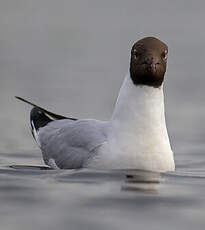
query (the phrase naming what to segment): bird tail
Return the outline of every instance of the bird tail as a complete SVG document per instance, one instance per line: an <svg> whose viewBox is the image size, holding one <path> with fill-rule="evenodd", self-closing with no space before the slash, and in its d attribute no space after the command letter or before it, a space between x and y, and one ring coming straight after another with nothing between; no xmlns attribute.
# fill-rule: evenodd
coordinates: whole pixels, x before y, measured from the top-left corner
<svg viewBox="0 0 205 230"><path fill-rule="evenodd" d="M78 119L74 118L70 118L57 114L51 112L29 101L20 97L16 96L16 98L24 102L33 106L33 108L30 113L30 121L31 131L34 138L39 146L40 146L39 138L38 137L38 133L39 129L45 126L49 123L55 120L67 119L76 121Z"/></svg>

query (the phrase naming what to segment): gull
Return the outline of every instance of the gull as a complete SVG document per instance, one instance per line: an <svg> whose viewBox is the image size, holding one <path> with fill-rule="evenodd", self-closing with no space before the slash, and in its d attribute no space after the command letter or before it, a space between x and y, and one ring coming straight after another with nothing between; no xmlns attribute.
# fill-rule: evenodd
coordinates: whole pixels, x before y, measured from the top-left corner
<svg viewBox="0 0 205 230"><path fill-rule="evenodd" d="M112 115L109 121L103 121L92 119L78 119L64 116L53 113L20 97L15 97L33 106L30 115L30 123L33 136L41 150L44 161L47 165L54 169L75 169L84 168L107 169L135 169L161 172L168 171L175 171L175 166L173 152L171 148L165 120L164 101L163 86L167 63L168 48L165 43L154 37L146 37L134 43L131 49L129 69L122 84Z"/></svg>

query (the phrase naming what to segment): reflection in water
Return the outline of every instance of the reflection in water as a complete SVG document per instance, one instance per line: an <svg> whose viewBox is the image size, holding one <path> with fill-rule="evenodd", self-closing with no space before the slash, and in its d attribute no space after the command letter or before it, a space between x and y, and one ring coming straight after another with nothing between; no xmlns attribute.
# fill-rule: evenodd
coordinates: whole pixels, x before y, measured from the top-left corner
<svg viewBox="0 0 205 230"><path fill-rule="evenodd" d="M114 181L119 180L121 184L122 191L134 191L139 192L137 191L150 192L156 192L159 187L160 182L165 181L161 178L160 173L148 171L140 170L93 170L89 169L71 170L54 170L47 166L22 165L12 165L8 167L10 168L22 171L30 171L28 172L43 170L51 170L57 173L55 180L62 183L70 183L91 184L96 184L108 181Z"/></svg>
<svg viewBox="0 0 205 230"><path fill-rule="evenodd" d="M46 166L40 166L26 165L10 165L12 166L8 166L13 169L24 170L30 170L28 169L33 170L52 170L50 167Z"/></svg>
<svg viewBox="0 0 205 230"><path fill-rule="evenodd" d="M45 166L26 165L15 165L0 167L0 175L1 223L11 227L10 229L45 229L69 229L82 229L82 225L87 229L125 229L126 227L135 228L137 224L147 227L142 229L152 229L152 225L159 222L163 229L174 229L167 227L170 222L170 218L178 221L175 225L177 230L179 226L183 226L179 229L196 229L193 220L200 226L205 221L202 216L204 204L204 178L194 177L191 174L187 175L181 171L161 174L157 173L137 170L93 170L89 169L73 170L48 170L49 168ZM35 228L30 223L34 220L36 220ZM15 218L15 226L10 220ZM26 156L22 156L22 162L25 157ZM192 218L187 218L190 214Z"/></svg>
<svg viewBox="0 0 205 230"><path fill-rule="evenodd" d="M137 170L128 170L130 171L125 172L126 178L125 182L122 186L122 190L127 191L135 191L152 192L156 192L159 187L159 185L162 180L160 173L153 172L149 171Z"/></svg>

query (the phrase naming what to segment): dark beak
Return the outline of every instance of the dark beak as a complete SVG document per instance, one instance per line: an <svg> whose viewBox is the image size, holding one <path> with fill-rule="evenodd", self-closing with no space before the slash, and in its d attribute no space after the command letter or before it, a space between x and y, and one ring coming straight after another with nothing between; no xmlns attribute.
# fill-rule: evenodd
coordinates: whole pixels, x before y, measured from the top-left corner
<svg viewBox="0 0 205 230"><path fill-rule="evenodd" d="M147 71L150 72L155 73L156 71L156 65L159 63L155 63L157 62L153 59L155 58L148 58L150 59L146 59L143 63L144 64Z"/></svg>

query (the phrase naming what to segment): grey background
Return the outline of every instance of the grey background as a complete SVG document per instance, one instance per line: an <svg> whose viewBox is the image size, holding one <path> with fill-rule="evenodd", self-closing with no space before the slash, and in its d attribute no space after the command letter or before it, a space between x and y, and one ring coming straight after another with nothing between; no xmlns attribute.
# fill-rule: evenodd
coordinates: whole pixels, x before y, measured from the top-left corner
<svg viewBox="0 0 205 230"><path fill-rule="evenodd" d="M1 132L0 139L0 150L4 152L39 151L32 138L29 129L29 115L30 107L19 102L14 99L15 95L24 97L55 112L80 118L88 117L106 120L110 117L120 86L129 66L129 53L133 42L145 36L155 36L167 43L169 47L168 70L166 76L165 90L166 110L169 133L174 151L180 153L190 151L197 151L204 148L203 140L205 135L204 124L205 115L204 104L204 69L205 51L204 40L205 36L204 23L204 1L170 1L166 0L148 1L122 1L110 0L101 1L87 0L83 1L23 0L1 0L0 5L0 102L1 106L0 121Z"/></svg>

